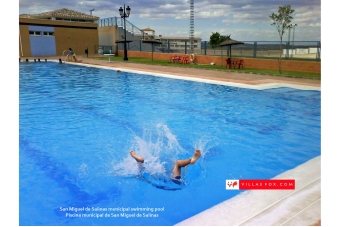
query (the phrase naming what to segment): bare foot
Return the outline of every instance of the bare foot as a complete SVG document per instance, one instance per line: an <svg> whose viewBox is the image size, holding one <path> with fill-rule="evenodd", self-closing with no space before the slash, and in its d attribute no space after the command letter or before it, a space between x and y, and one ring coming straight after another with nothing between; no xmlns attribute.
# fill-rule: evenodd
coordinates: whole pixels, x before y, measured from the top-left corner
<svg viewBox="0 0 340 227"><path fill-rule="evenodd" d="M140 156L138 156L135 152L131 150L130 153L131 156L138 162L144 163L144 158Z"/></svg>
<svg viewBox="0 0 340 227"><path fill-rule="evenodd" d="M201 151L197 149L194 153L193 157L191 159L190 163L193 164L199 159L201 155Z"/></svg>

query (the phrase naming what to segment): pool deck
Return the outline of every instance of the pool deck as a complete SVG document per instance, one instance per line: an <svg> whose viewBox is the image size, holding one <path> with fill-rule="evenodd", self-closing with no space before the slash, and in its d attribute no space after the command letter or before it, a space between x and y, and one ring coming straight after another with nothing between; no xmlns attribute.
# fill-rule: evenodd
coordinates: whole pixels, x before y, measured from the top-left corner
<svg viewBox="0 0 340 227"><path fill-rule="evenodd" d="M126 62L122 62L114 61L114 57L111 57L111 64L108 61L92 59L84 57L76 57L84 64L97 65L115 68L118 69L136 70L141 71L152 73L168 74L185 77L194 78L214 80L218 81L252 85L267 84L273 83L280 84L302 85L306 86L321 87L321 80L313 79L293 78L276 76L264 75L245 73L241 73L237 72L237 69L232 72L224 71L213 70L199 69L192 69L179 67L142 64ZM60 58L54 58L54 60L58 60ZM179 65L175 63L171 63L174 65Z"/></svg>
<svg viewBox="0 0 340 227"><path fill-rule="evenodd" d="M319 156L301 165L300 165L277 176L273 179L295 179L295 190L258 190L246 191L232 198L210 208L200 213L177 224L177 226L268 226L297 226L322 225L317 223L321 221L321 157Z"/></svg>
<svg viewBox="0 0 340 227"><path fill-rule="evenodd" d="M321 156L319 156L291 170L285 172L275 177L275 179L295 179L296 185L295 190L258 190L246 191L241 194L208 209L175 225L178 226L240 226L251 226L255 225L268 226L286 225L291 226L302 226L321 225ZM275 76L244 73L199 69L192 69L168 66L157 66L125 62L114 61L114 57L111 57L110 62L102 60L98 60L77 56L80 64L95 66L109 67L115 70L143 72L160 75L170 75L180 78L224 84L231 84L235 86L246 87L261 89L284 86L293 87L303 89L321 90L321 80L312 79L294 78ZM46 57L47 60L54 60L58 61L59 57ZM28 60L33 61L32 57Z"/></svg>

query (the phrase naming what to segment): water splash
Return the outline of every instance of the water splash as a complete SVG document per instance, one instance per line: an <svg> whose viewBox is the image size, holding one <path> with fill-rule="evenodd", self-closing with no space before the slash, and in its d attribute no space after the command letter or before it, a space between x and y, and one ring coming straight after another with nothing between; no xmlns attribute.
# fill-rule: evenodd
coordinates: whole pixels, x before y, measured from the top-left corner
<svg viewBox="0 0 340 227"><path fill-rule="evenodd" d="M212 142L216 140L213 139L208 137L203 137L194 142L194 145L195 149L199 149L201 152L201 159L203 159L204 160L206 156L210 154L212 149L213 148L217 146L218 146L218 142Z"/></svg>
<svg viewBox="0 0 340 227"><path fill-rule="evenodd" d="M129 151L126 152L125 158L118 163L113 163L113 171L115 175L122 176L135 176L141 174L142 171L156 177L166 177L171 173L171 169L173 164L179 155L187 153L181 146L178 141L175 135L171 131L167 125L160 123L156 125L156 132L150 130L144 129L141 137L134 135L134 138L131 144L131 150L135 151L138 155L144 157L145 161L142 166L135 161L130 155Z"/></svg>
<svg viewBox="0 0 340 227"><path fill-rule="evenodd" d="M166 124L158 123L155 131L144 129L141 137L135 134L129 149L135 151L140 156L144 157L145 163L138 163L135 159L131 157L130 152L126 151L125 157L121 160L116 160L111 163L111 167L113 175L123 177L136 177L150 183L156 187L166 190L181 190L187 183L200 182L206 177L207 170L204 163L204 158L209 154L213 155L216 144L214 138L206 136L199 138L192 142L192 149L186 151L180 144L176 137L171 131L169 127ZM193 152L197 149L201 150L201 159L193 165L188 165L182 169L182 179L186 182L182 185L177 185L171 181L172 171L173 166L176 160L181 159L192 158Z"/></svg>

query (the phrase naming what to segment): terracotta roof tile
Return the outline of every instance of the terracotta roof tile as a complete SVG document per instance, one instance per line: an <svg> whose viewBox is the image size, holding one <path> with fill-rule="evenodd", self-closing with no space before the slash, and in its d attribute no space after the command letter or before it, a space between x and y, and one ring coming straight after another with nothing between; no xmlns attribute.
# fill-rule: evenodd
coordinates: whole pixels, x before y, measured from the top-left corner
<svg viewBox="0 0 340 227"><path fill-rule="evenodd" d="M97 20L101 18L94 16L76 11L75 10L71 10L66 8L61 8L63 9L60 9L48 12L37 14L22 14L18 16L21 18L30 18L34 19L34 18L38 19L42 19L50 17L70 18L75 19L86 19Z"/></svg>

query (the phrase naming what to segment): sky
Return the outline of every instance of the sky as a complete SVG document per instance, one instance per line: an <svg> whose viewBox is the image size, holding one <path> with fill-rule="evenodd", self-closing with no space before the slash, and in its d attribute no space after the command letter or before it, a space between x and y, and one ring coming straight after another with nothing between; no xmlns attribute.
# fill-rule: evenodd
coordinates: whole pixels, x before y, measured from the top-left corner
<svg viewBox="0 0 340 227"><path fill-rule="evenodd" d="M194 0L194 36L200 38L204 41L209 41L211 34L217 32L223 35L230 35L231 38L242 41L279 41L279 35L275 26L271 25L272 21L269 17L272 13L277 13L279 6L290 5L294 10L292 24L297 24L296 28L291 30L290 39L295 41L321 41L321 0L215 0ZM19 0L19 14L34 14L52 11L57 9L66 8L89 14L93 8L92 15L100 17L101 19L111 17L119 17L119 8L125 5L131 7L131 15L126 19L140 29L149 28L155 30L156 36L160 35L165 36L189 37L190 33L190 0L128 0L124 1L120 0L61 0L57 1L37 0ZM283 36L283 41L288 41L288 30Z"/></svg>

